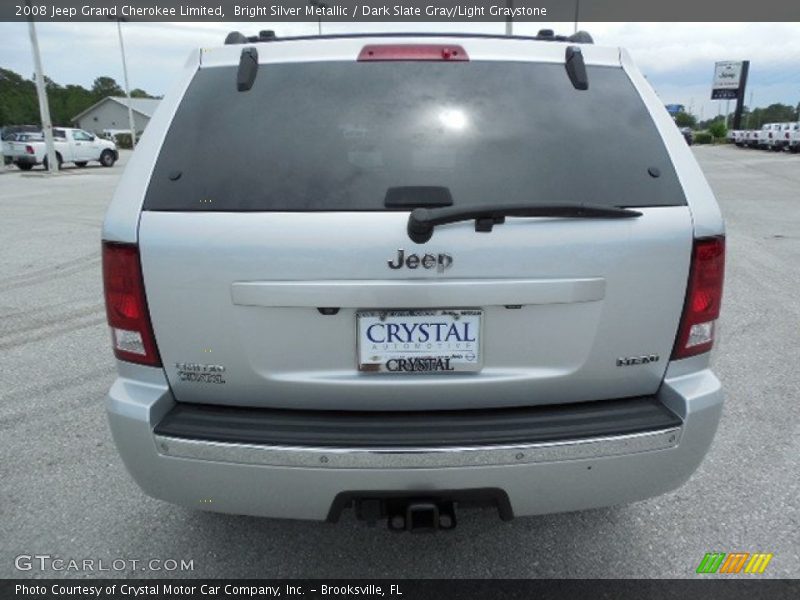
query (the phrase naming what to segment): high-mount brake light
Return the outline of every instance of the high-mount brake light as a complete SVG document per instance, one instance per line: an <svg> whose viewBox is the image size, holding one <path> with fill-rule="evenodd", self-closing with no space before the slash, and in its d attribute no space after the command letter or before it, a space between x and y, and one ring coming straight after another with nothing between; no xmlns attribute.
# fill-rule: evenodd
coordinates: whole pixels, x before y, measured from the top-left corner
<svg viewBox="0 0 800 600"><path fill-rule="evenodd" d="M719 317L723 290L725 253L725 236L697 239L694 243L685 303L672 358L681 359L710 351L714 342L716 321Z"/></svg>
<svg viewBox="0 0 800 600"><path fill-rule="evenodd" d="M373 44L363 46L357 60L361 62L372 61L469 61L468 55L462 46L449 44L445 45L441 44Z"/></svg>
<svg viewBox="0 0 800 600"><path fill-rule="evenodd" d="M155 340L146 301L138 245L103 241L102 249L103 276L107 318L111 331L115 355L118 359L150 366L162 366Z"/></svg>

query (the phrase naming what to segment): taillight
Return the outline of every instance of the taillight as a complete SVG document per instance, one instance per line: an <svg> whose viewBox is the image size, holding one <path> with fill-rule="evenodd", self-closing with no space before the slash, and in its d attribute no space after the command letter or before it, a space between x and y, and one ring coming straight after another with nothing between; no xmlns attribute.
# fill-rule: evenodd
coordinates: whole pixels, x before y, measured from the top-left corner
<svg viewBox="0 0 800 600"><path fill-rule="evenodd" d="M33 147L30 145L26 145L25 150L26 153L29 154L33 155L35 153Z"/></svg>
<svg viewBox="0 0 800 600"><path fill-rule="evenodd" d="M469 57L463 47L459 45L419 44L376 44L363 46L357 60L362 62L367 61L469 61Z"/></svg>
<svg viewBox="0 0 800 600"><path fill-rule="evenodd" d="M102 251L103 275L107 318L111 331L115 355L118 359L151 366L160 366L161 364L149 316L142 275L138 245L103 241Z"/></svg>
<svg viewBox="0 0 800 600"><path fill-rule="evenodd" d="M686 298L677 338L673 352L672 359L682 359L709 351L713 347L716 321L719 317L723 290L725 251L725 236L697 239L694 243Z"/></svg>

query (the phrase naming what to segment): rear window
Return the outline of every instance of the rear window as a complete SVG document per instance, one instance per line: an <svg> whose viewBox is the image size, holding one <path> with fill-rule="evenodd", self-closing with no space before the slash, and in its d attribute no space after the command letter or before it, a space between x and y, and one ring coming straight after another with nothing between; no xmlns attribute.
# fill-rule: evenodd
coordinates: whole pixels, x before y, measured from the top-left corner
<svg viewBox="0 0 800 600"><path fill-rule="evenodd" d="M351 62L262 64L251 91L236 92L236 66L200 69L186 92L166 136L145 198L144 209L175 211L383 211L387 189L402 186L447 187L456 206L485 206L492 203L581 202L620 206L666 206L686 203L668 154L643 103L622 68L588 67L589 91L574 90L563 65L516 62ZM648 173L653 167L661 173L657 178Z"/></svg>

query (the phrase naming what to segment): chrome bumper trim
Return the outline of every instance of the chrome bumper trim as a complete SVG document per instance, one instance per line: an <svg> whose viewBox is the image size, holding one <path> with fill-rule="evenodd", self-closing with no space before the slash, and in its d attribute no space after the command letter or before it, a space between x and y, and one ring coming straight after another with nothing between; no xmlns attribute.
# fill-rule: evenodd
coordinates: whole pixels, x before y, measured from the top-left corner
<svg viewBox="0 0 800 600"><path fill-rule="evenodd" d="M473 466L511 465L599 458L668 449L678 446L682 432L682 427L613 436L531 444L459 447L407 448L328 448L276 446L215 442L154 435L158 453L167 457L193 459L227 463L288 467L360 469L466 467Z"/></svg>

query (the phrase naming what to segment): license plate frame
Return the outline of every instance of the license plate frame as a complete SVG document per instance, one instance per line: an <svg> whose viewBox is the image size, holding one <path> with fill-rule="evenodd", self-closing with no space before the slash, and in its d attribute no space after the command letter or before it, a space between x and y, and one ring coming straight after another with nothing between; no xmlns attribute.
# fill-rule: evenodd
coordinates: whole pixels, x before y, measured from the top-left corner
<svg viewBox="0 0 800 600"><path fill-rule="evenodd" d="M476 308L436 308L432 309L413 309L357 310L355 315L356 351L357 368L360 372L410 375L475 373L483 368L483 336L484 310ZM371 325L382 325L368 331ZM392 323L397 329L388 329ZM425 323L429 327L419 327Z"/></svg>

